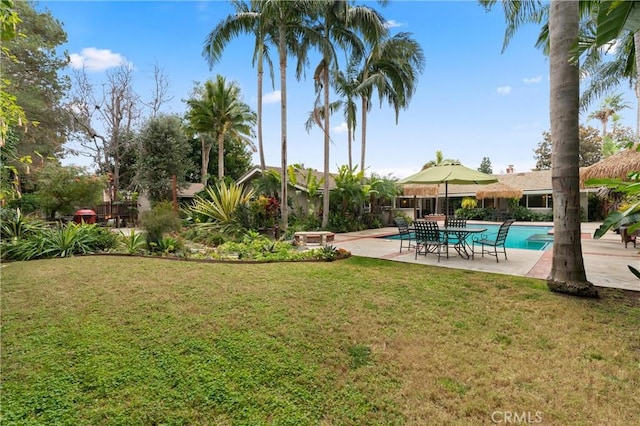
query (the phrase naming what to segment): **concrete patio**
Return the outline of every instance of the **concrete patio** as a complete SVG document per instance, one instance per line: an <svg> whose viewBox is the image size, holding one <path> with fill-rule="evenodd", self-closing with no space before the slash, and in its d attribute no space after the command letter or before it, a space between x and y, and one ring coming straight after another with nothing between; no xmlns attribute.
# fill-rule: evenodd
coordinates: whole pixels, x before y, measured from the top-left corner
<svg viewBox="0 0 640 426"><path fill-rule="evenodd" d="M437 255L431 254L426 256L420 255L415 260L415 252L404 249L399 253L400 240L377 238L383 236L397 234L395 226L349 233L336 234L333 245L350 251L354 255L405 262L479 271L544 279L550 274L553 250L541 251L518 249L507 249L508 261L501 256L498 264L493 256L480 257L476 255L475 259L463 259L450 249L448 260L444 255L438 264ZM640 291L640 280L629 271L627 265L632 265L640 268L640 248L634 249L631 243L626 250L620 236L611 231L603 238L596 240L592 239L593 232L601 223L582 223L582 250L588 280L596 286L618 288L628 290ZM521 224L532 225L535 223L527 222ZM540 223L540 225L553 225L549 223Z"/></svg>

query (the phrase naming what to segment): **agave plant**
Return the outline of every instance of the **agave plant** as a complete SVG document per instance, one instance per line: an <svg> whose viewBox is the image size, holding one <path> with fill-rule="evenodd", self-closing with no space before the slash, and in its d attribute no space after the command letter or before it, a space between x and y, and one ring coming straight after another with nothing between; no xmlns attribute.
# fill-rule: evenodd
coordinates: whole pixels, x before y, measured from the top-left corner
<svg viewBox="0 0 640 426"><path fill-rule="evenodd" d="M206 192L209 198L196 195L194 199L194 204L190 207L190 211L201 219L200 225L215 227L221 229L227 229L236 227L236 213L239 207L247 204L254 194L253 190L245 191L242 185L238 185L234 183L228 185L222 180L215 188L207 187Z"/></svg>
<svg viewBox="0 0 640 426"><path fill-rule="evenodd" d="M6 240L14 242L33 233L43 229L45 225L42 221L35 219L31 219L23 215L18 207L16 210L7 209L2 211L0 216L1 220L0 232L2 240Z"/></svg>
<svg viewBox="0 0 640 426"><path fill-rule="evenodd" d="M133 229L131 229L128 235L121 231L120 230L121 239L124 243L128 254L137 254L141 253L146 245L145 235L143 233L137 232Z"/></svg>

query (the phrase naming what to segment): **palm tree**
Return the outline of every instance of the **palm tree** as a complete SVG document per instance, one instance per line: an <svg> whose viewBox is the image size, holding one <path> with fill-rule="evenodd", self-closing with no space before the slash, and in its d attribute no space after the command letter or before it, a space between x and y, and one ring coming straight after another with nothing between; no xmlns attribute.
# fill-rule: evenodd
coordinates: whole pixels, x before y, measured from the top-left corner
<svg viewBox="0 0 640 426"><path fill-rule="evenodd" d="M551 276L546 280L549 288L553 291L589 297L597 297L598 293L593 284L587 281L582 253L580 227L579 168L579 88L580 76L578 64L570 61L572 50L578 39L580 18L578 1L552 0L549 16L550 62L550 114L552 141L552 176L554 228L554 239Z"/></svg>
<svg viewBox="0 0 640 426"><path fill-rule="evenodd" d="M273 40L268 31L272 29L261 13L263 1L253 1L249 4L243 1L232 1L237 13L227 17L222 21L210 32L205 41L202 55L207 59L210 69L221 59L222 51L231 40L242 33L253 34L255 38L253 63L257 68L257 134L260 165L262 170L266 170L262 131L263 83L264 63L266 62L269 68L272 85L274 80L273 66L269 54L267 41Z"/></svg>
<svg viewBox="0 0 640 426"><path fill-rule="evenodd" d="M400 110L408 107L416 88L418 76L424 69L425 60L423 51L419 43L411 38L411 34L402 32L373 44L362 65L358 78L360 85L357 89L361 98L361 170L365 170L367 115L372 106L371 100L375 89L378 93L380 104L386 99L395 111L397 124Z"/></svg>
<svg viewBox="0 0 640 426"><path fill-rule="evenodd" d="M336 47L341 48L356 60L363 56L364 50L364 43L357 34L361 34L365 41L372 43L376 42L386 35L387 29L381 16L373 9L366 6L350 6L348 1L340 0L324 0L315 2L314 17L318 22L311 28L316 30L317 37L306 40L306 45L316 45L321 52L322 58L315 71L314 78L319 97L321 90L324 102L322 108L324 112L330 111L330 70L337 70L337 56ZM323 212L322 227L327 228L329 215L329 179L330 157L330 114L324 113L322 129L324 136L324 167ZM315 109L321 108L317 105Z"/></svg>
<svg viewBox="0 0 640 426"><path fill-rule="evenodd" d="M574 54L574 48L577 44L580 25L580 11L578 1L552 0L548 12L549 19L548 26L550 61L550 114L552 141L552 179L554 214L554 241L551 273L547 280L548 287L553 291L587 297L597 297L598 293L593 284L587 281L582 254L580 235L579 164L579 87L580 79L579 66ZM541 24L545 16L541 2L537 1L501 1L508 25L505 40L505 45L521 24L529 22ZM496 0L480 0L489 9L495 4Z"/></svg>
<svg viewBox="0 0 640 426"><path fill-rule="evenodd" d="M600 108L589 115L588 118L590 119L594 118L600 121L602 125L602 138L604 139L607 135L607 125L610 118L615 118L620 110L627 108L630 106L622 100L622 94L616 94L605 98L601 104ZM614 121L614 131L615 129L615 119Z"/></svg>
<svg viewBox="0 0 640 426"><path fill-rule="evenodd" d="M356 90L359 85L357 78L357 63L351 60L347 67L346 73L340 70L334 73L332 82L336 94L342 98L339 105L342 107L345 121L347 128L348 158L349 169L353 169L352 152L352 145L357 123L357 115L358 109L356 101L358 96Z"/></svg>
<svg viewBox="0 0 640 426"><path fill-rule="evenodd" d="M190 109L188 115L191 126L198 133L209 133L215 136L218 144L218 177L220 181L224 178L224 140L228 136L254 146L250 138L254 136L253 130L256 120L256 114L241 100L240 87L234 82L228 83L223 76L217 75L215 81L208 80L205 84L201 99L189 99L187 103ZM206 186L208 178L208 167L211 144L205 144L206 138L202 138L202 183Z"/></svg>

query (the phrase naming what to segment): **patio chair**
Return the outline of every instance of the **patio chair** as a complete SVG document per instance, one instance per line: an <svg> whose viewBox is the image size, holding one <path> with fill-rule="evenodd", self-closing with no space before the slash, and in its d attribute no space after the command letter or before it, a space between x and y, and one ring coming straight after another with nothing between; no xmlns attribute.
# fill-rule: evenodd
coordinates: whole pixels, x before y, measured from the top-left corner
<svg viewBox="0 0 640 426"><path fill-rule="evenodd" d="M445 224L445 228L465 228L467 225L467 220L463 218L456 217L452 218L447 217ZM454 244L459 244L460 242L458 237L454 234L449 233L447 236L449 245Z"/></svg>
<svg viewBox="0 0 640 426"><path fill-rule="evenodd" d="M415 247L415 244L412 244L412 240L414 240L411 229L410 229L408 224L405 219L401 217L398 217L393 220L398 228L398 232L400 236L400 254L405 246L408 250ZM406 240L406 246L404 244Z"/></svg>
<svg viewBox="0 0 640 426"><path fill-rule="evenodd" d="M438 262L440 261L442 246L446 246L446 254L448 259L448 245L446 235L440 231L437 222L433 221L416 221L414 224L415 228L416 260L418 254L425 254L425 258L428 253L437 253L438 257Z"/></svg>
<svg viewBox="0 0 640 426"><path fill-rule="evenodd" d="M475 246L476 244L480 245L482 257L484 257L485 253L496 257L496 262L499 262L498 255L498 248L501 247L501 251L505 256L505 260L507 260L507 255L505 245L505 243L509 229L515 221L514 219L509 219L502 223L495 238L495 239L488 238L486 235L482 235L480 239L474 239L472 242L472 259L474 259L475 251Z"/></svg>

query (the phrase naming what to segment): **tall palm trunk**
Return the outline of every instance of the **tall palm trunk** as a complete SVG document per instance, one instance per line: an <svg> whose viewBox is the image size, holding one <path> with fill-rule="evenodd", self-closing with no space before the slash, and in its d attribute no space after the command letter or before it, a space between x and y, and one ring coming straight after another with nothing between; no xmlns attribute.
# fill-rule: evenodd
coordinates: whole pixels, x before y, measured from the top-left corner
<svg viewBox="0 0 640 426"><path fill-rule="evenodd" d="M598 293L594 286L587 281L582 254L580 226L579 171L579 65L570 61L571 50L577 39L579 27L579 10L577 1L551 0L549 23L550 43L550 114L552 141L552 172L554 235L553 254L551 275L547 280L549 288L553 291L587 297L597 297Z"/></svg>
<svg viewBox="0 0 640 426"><path fill-rule="evenodd" d="M351 170L353 169L352 160L352 149L353 131L352 127L349 123L347 126L348 136L348 159L349 169Z"/></svg>
<svg viewBox="0 0 640 426"><path fill-rule="evenodd" d="M637 100L637 113L636 136L640 139L640 31L636 31L634 34L635 61L636 69L636 76L635 93Z"/></svg>
<svg viewBox="0 0 640 426"><path fill-rule="evenodd" d="M257 134L259 155L261 171L266 169L263 145L262 122L262 110L263 88L263 44L261 41L261 45L259 48L257 62L257 101Z"/></svg>
<svg viewBox="0 0 640 426"><path fill-rule="evenodd" d="M226 131L222 131L218 136L218 141L217 139L218 147L218 179L221 183L224 178L224 143Z"/></svg>
<svg viewBox="0 0 640 426"><path fill-rule="evenodd" d="M361 171L365 171L365 165L366 143L366 129L367 125L368 99L366 95L362 95L362 101L361 124L361 158L360 167Z"/></svg>
<svg viewBox="0 0 640 426"><path fill-rule="evenodd" d="M205 187L208 182L208 167L210 155L210 146L207 146L207 142L203 134L198 134L201 142L201 182Z"/></svg>
<svg viewBox="0 0 640 426"><path fill-rule="evenodd" d="M324 103L324 172L323 195L323 209L322 228L327 229L329 218L329 207L330 203L329 182L330 158L330 136L329 131L330 127L329 92L329 68L330 60L325 58L324 63L325 70L323 75ZM328 33L324 36L328 38Z"/></svg>
<svg viewBox="0 0 640 426"><path fill-rule="evenodd" d="M286 36L286 28L284 23L281 19L281 23L279 26L278 45L280 69L281 97L281 204L281 209L282 231L286 231L288 224L288 203L287 154L287 127L286 104L287 97L286 80L287 57Z"/></svg>

